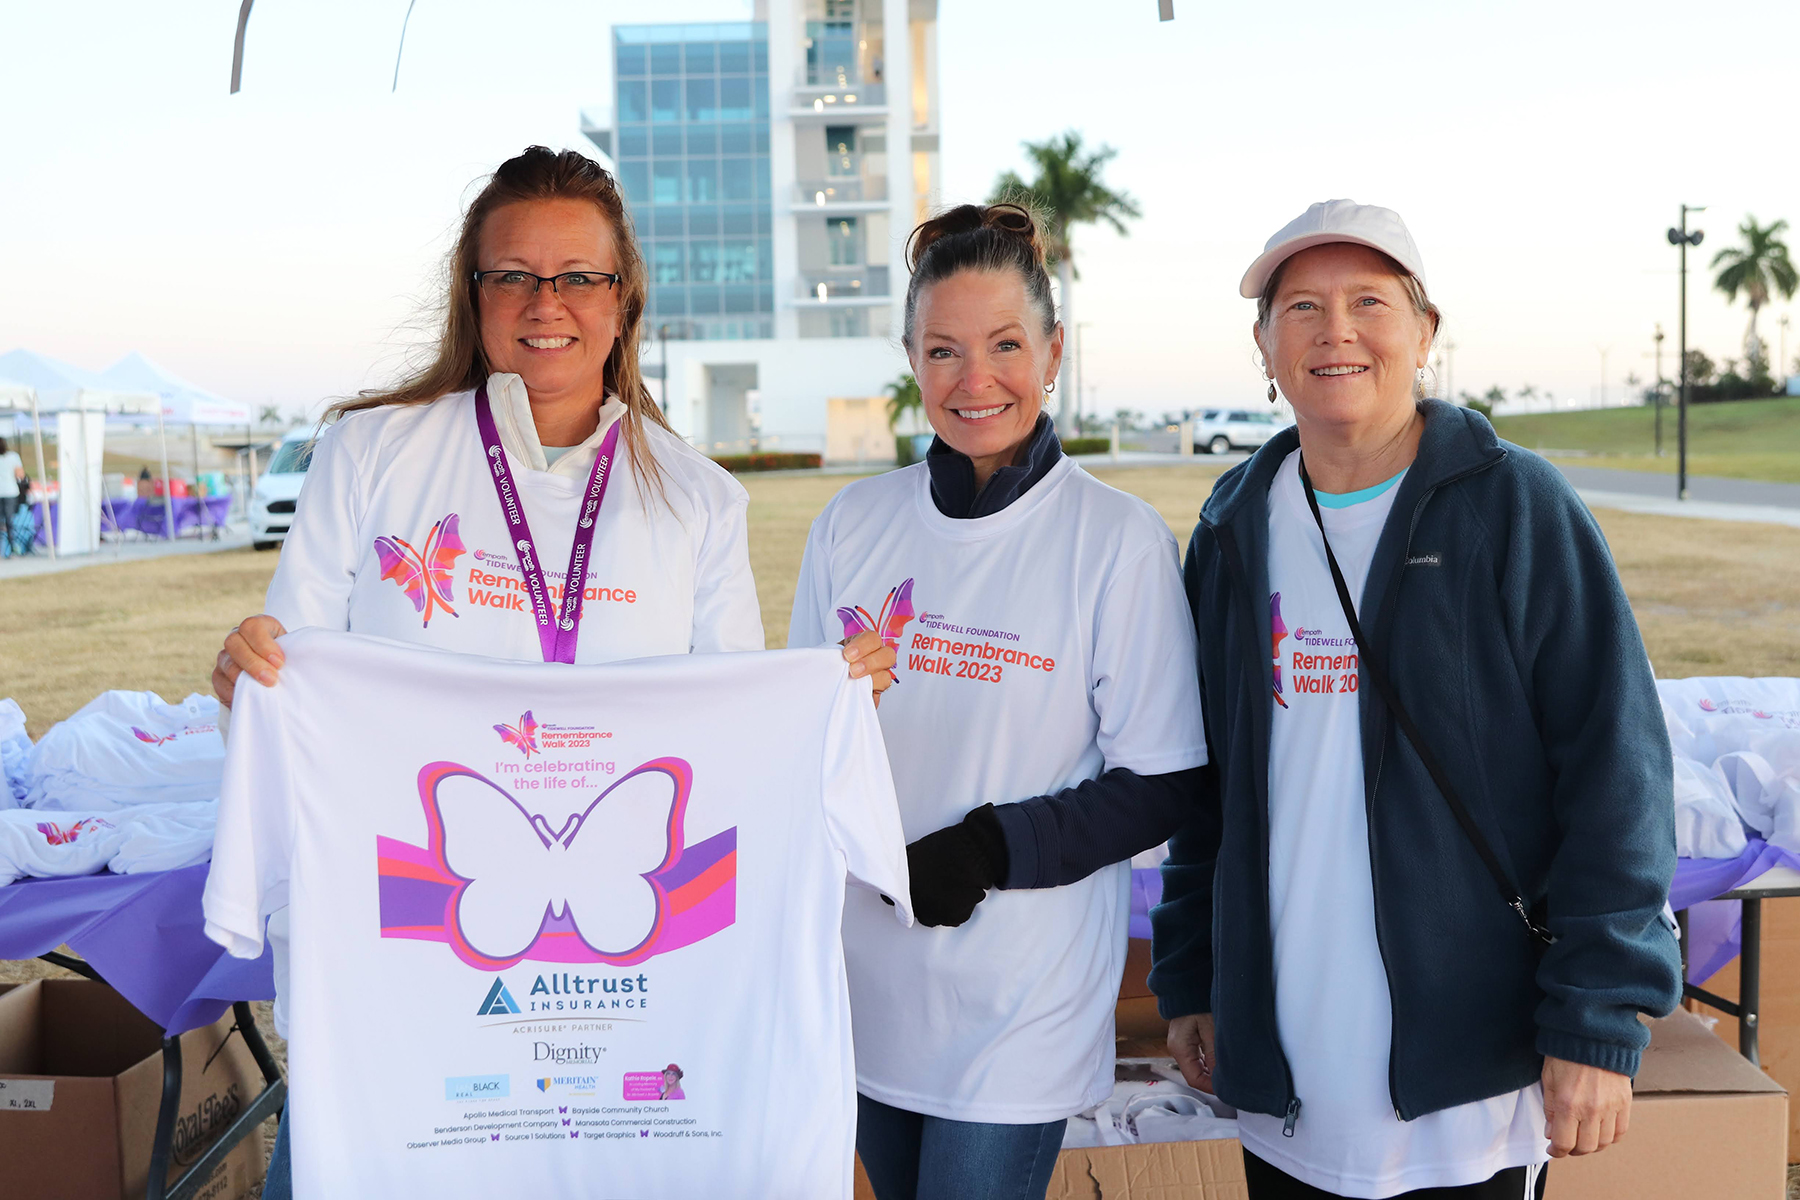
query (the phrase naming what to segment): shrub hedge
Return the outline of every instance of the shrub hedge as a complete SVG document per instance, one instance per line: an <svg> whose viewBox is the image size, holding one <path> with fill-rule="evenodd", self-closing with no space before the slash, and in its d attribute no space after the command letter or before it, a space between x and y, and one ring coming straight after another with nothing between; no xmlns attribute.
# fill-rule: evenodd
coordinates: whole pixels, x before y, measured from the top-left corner
<svg viewBox="0 0 1800 1200"><path fill-rule="evenodd" d="M1061 443L1064 454L1079 455L1107 453L1111 448L1111 441L1109 437L1078 437L1063 439Z"/></svg>
<svg viewBox="0 0 1800 1200"><path fill-rule="evenodd" d="M732 473L763 471L819 468L822 464L822 456L817 453L760 453L745 455L715 456L714 461Z"/></svg>

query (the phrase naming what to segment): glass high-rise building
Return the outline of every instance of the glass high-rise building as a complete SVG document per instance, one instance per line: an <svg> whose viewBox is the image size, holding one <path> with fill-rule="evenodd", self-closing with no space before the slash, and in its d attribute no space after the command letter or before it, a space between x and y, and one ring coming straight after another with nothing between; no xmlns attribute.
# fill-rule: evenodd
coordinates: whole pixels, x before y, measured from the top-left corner
<svg viewBox="0 0 1800 1200"><path fill-rule="evenodd" d="M649 322L658 327L674 321L686 337L710 340L774 337L773 215L770 162L770 97L766 22L737 23L614 27L616 165L650 269Z"/></svg>
<svg viewBox="0 0 1800 1200"><path fill-rule="evenodd" d="M818 451L833 459L879 459L893 456L881 400L884 386L908 368L898 347L906 276L903 258L906 235L937 201L936 0L758 0L752 22L617 26L612 30L613 90L610 115L583 120L588 137L609 156L626 195L650 271L645 357L646 374L659 379L672 424L699 447L718 454L760 449Z"/></svg>

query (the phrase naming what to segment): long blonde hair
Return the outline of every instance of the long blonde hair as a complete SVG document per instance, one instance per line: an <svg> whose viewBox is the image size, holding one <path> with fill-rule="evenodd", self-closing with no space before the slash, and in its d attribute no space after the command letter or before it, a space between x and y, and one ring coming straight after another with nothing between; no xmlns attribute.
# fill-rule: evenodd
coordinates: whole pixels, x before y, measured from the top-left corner
<svg viewBox="0 0 1800 1200"><path fill-rule="evenodd" d="M639 366L639 340L647 293L647 270L622 196L612 174L574 150L554 151L534 145L499 166L467 209L457 241L446 259L442 325L431 360L391 387L365 391L331 406L324 418L328 422L355 411L384 406L429 404L449 394L474 389L487 380L491 370L481 344L476 273L481 230L490 213L507 204L529 200L572 199L592 202L610 223L616 247L620 317L619 335L602 369L606 391L617 395L625 406L624 433L629 459L637 477L661 490L661 472L646 443L646 423L671 428L644 384Z"/></svg>

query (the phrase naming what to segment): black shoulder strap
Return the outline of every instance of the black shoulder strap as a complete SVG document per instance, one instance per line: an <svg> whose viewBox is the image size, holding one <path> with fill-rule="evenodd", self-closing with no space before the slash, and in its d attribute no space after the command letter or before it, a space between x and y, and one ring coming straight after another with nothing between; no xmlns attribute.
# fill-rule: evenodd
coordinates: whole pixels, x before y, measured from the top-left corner
<svg viewBox="0 0 1800 1200"><path fill-rule="evenodd" d="M1555 940L1546 928L1533 920L1518 890L1509 882L1504 868L1397 695L1385 670L1368 649L1347 584L1325 533L1322 517L1302 455L1299 460L1299 475L1308 504L1320 532L1334 584L1359 653L1361 665L1422 762L1495 883L1504 902L1521 918L1534 939L1547 945Z"/></svg>

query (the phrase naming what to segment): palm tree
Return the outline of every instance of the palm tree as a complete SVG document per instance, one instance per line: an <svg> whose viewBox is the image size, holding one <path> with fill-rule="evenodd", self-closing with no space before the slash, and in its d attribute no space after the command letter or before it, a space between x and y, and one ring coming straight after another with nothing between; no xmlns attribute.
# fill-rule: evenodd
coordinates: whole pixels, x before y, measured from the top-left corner
<svg viewBox="0 0 1800 1200"><path fill-rule="evenodd" d="M1074 322L1071 301L1073 280L1078 276L1073 257L1072 230L1076 224L1107 224L1121 236L1129 235L1125 221L1142 216L1137 203L1128 193L1111 190L1101 179L1105 167L1118 152L1106 144L1086 151L1080 132L1070 129L1041 143L1026 142L1025 153L1037 169L1037 177L1028 183L1012 170L1000 175L989 203L1014 202L1033 209L1047 219L1046 239L1050 260L1057 270L1065 338L1065 350L1058 385L1063 397L1069 397ZM1065 426L1073 428L1074 403L1066 399L1062 406Z"/></svg>
<svg viewBox="0 0 1800 1200"><path fill-rule="evenodd" d="M907 413L922 409L922 399L918 383L912 373L903 373L884 387L889 397L886 408L891 430L895 429Z"/></svg>
<svg viewBox="0 0 1800 1200"><path fill-rule="evenodd" d="M1723 248L1714 258L1711 265L1720 269L1715 279L1715 287L1735 303L1741 291L1750 309L1750 321L1746 336L1746 354L1753 362L1766 360L1757 332L1759 310L1778 292L1784 299L1791 299L1800 285L1800 277L1790 259L1788 247L1780 236L1789 225L1785 218L1760 227L1753 216L1747 215L1739 230L1743 246Z"/></svg>

